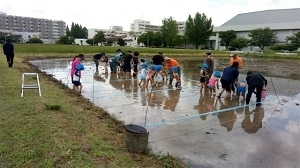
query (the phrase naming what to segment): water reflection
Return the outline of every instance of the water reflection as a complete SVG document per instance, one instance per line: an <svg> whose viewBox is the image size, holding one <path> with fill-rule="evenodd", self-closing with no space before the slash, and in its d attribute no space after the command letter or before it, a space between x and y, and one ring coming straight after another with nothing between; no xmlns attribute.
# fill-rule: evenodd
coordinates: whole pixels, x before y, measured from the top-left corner
<svg viewBox="0 0 300 168"><path fill-rule="evenodd" d="M163 109L168 109L172 111L173 112L175 112L176 107L178 102L179 102L180 96L181 88L179 88L174 90L170 89L167 91L168 95L165 100Z"/></svg>
<svg viewBox="0 0 300 168"><path fill-rule="evenodd" d="M235 110L227 110L229 111L225 112L218 113L217 117L218 117L221 127L222 126L227 128L227 132L230 132L232 129L235 122L237 118L237 116L234 111ZM233 106L230 105L236 102L236 99L224 99L224 103L220 98L219 100L220 106L220 110L225 109L227 109Z"/></svg>
<svg viewBox="0 0 300 168"><path fill-rule="evenodd" d="M242 122L241 125L245 132L250 134L252 133L256 133L261 127L262 129L262 121L264 117L264 108L260 106L257 106L255 109L250 112L249 107L246 107L245 110L245 117ZM251 114L254 113L253 119L251 122Z"/></svg>

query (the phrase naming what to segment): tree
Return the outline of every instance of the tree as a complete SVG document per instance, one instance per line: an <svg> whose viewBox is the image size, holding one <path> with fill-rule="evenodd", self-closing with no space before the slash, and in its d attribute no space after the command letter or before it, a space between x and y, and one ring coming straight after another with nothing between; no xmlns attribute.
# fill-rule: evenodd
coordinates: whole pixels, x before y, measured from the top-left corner
<svg viewBox="0 0 300 168"><path fill-rule="evenodd" d="M122 38L118 38L118 40L117 44L121 46L125 46L125 42Z"/></svg>
<svg viewBox="0 0 300 168"><path fill-rule="evenodd" d="M80 25L72 22L71 29L69 34L66 35L69 36L73 36L75 38L82 38L86 39L88 36L88 31L86 27L83 27Z"/></svg>
<svg viewBox="0 0 300 168"><path fill-rule="evenodd" d="M265 46L269 46L275 43L276 41L276 33L272 32L273 31L269 28L267 27L265 28L260 28L252 30L251 30L249 35L248 35L251 39L251 45L256 46L258 46L263 51Z"/></svg>
<svg viewBox="0 0 300 168"><path fill-rule="evenodd" d="M161 47L162 45L162 36L161 32L156 32L154 33L153 42L153 46L157 47Z"/></svg>
<svg viewBox="0 0 300 168"><path fill-rule="evenodd" d="M61 44L74 44L75 42L75 38L73 37L61 36L59 39L58 43Z"/></svg>
<svg viewBox="0 0 300 168"><path fill-rule="evenodd" d="M229 45L230 45L231 48L237 49L241 51L243 48L248 46L249 44L249 40L247 38L241 37L237 37L239 38L232 39Z"/></svg>
<svg viewBox="0 0 300 168"><path fill-rule="evenodd" d="M178 30L177 24L176 20L175 20L171 17L167 19L165 18L163 19L161 28L162 38L163 46L166 47L166 46L173 47L177 44L175 44L176 37L179 31Z"/></svg>
<svg viewBox="0 0 300 168"><path fill-rule="evenodd" d="M297 33L292 36L289 36L286 38L287 42L291 49L293 49L297 50L300 46L300 32Z"/></svg>
<svg viewBox="0 0 300 168"><path fill-rule="evenodd" d="M93 38L94 42L93 40L93 45L104 42L106 42L105 36L103 32L101 31L99 31Z"/></svg>
<svg viewBox="0 0 300 168"><path fill-rule="evenodd" d="M192 16L190 14L186 22L185 36L187 37L188 41L196 46L196 49L198 49L198 46L201 45L205 45L208 41L210 37L212 34L213 27L211 18L207 18L207 16L203 13L202 15L197 12L194 18L190 17Z"/></svg>
<svg viewBox="0 0 300 168"><path fill-rule="evenodd" d="M149 47L153 45L154 44L155 34L154 32L150 31L146 33L143 33L138 39L138 43L143 43L145 47L146 46Z"/></svg>
<svg viewBox="0 0 300 168"><path fill-rule="evenodd" d="M220 32L219 36L221 40L220 42L221 46L225 46L226 50L227 50L229 46L231 41L237 38L237 36L234 31L235 30L227 30L229 31L221 32Z"/></svg>
<svg viewBox="0 0 300 168"><path fill-rule="evenodd" d="M147 33L143 33L143 34L139 36L137 42L140 43L138 44L143 43L144 47L147 43Z"/></svg>
<svg viewBox="0 0 300 168"><path fill-rule="evenodd" d="M43 41L41 39L35 38L31 38L25 43L39 43L43 44Z"/></svg>
<svg viewBox="0 0 300 168"><path fill-rule="evenodd" d="M93 39L87 39L86 42L87 44L92 45L93 45Z"/></svg>
<svg viewBox="0 0 300 168"><path fill-rule="evenodd" d="M66 36L69 36L67 37L72 36L71 33L70 29L69 28L67 24L66 31Z"/></svg>
<svg viewBox="0 0 300 168"><path fill-rule="evenodd" d="M179 47L180 46L185 43L185 37L180 35L176 35L175 39L174 44Z"/></svg>

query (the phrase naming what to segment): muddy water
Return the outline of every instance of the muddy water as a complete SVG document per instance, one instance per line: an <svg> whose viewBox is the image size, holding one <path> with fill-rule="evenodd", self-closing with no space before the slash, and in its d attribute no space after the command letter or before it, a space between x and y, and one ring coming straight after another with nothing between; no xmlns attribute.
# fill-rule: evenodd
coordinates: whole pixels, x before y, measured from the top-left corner
<svg viewBox="0 0 300 168"><path fill-rule="evenodd" d="M150 131L149 144L155 153L170 154L185 160L189 167L298 167L300 163L300 151L297 147L300 140L300 81L293 79L298 79L300 71L299 65L300 61L290 60L285 61L256 59L244 59L245 64L238 79L245 80L245 73L249 70L254 70L263 73L269 82L268 87L268 96L261 107L251 106L245 108L243 98L227 100L223 98L217 100L214 96L210 97L207 93L199 93L198 79L200 60L196 62L199 58L180 60L182 68L182 89L174 89L165 83L161 87L147 88L139 87L137 79L119 74L111 74L103 65L96 74L94 62L84 61L86 70L82 72L83 95L99 106L105 109L110 113L127 124L131 123L143 126ZM42 70L58 79L63 83L71 87L69 73L69 60L42 60L31 62ZM216 69L222 70L228 62L228 58L216 60ZM255 102L255 94L250 101Z"/></svg>

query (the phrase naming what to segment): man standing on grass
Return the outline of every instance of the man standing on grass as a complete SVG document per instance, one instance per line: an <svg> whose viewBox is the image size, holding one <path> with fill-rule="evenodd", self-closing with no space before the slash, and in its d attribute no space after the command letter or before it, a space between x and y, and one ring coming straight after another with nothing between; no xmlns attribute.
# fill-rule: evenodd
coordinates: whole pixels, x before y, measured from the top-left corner
<svg viewBox="0 0 300 168"><path fill-rule="evenodd" d="M5 54L7 59L8 67L12 67L13 63L14 55L14 46L11 42L10 44L10 39L7 39L5 43L4 42L3 47L4 54Z"/></svg>

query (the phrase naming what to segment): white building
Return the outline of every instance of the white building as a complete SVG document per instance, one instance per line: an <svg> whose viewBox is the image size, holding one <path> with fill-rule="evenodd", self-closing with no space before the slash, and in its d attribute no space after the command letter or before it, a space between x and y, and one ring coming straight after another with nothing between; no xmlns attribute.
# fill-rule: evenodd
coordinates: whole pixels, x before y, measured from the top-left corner
<svg viewBox="0 0 300 168"><path fill-rule="evenodd" d="M254 29L261 28L269 27L272 31L276 33L278 43L286 43L286 36L291 36L300 31L300 8L294 8L292 9L286 9L268 10L239 14L226 22L222 25L218 27L214 27L213 32L216 32L216 38L214 46L217 50L221 49L225 49L225 47L220 46L219 32L230 30L234 30L238 37L243 37L248 38L249 31Z"/></svg>
<svg viewBox="0 0 300 168"><path fill-rule="evenodd" d="M125 35L129 32L127 31L122 31L110 29L99 29L96 28L92 29L88 29L88 39L90 39L94 37L98 32L102 31L104 33L105 37L120 36Z"/></svg>
<svg viewBox="0 0 300 168"><path fill-rule="evenodd" d="M40 32L21 32L10 30L6 30L0 29L0 32L7 34L7 38L10 35L17 35L21 36L21 41L19 42L24 43L25 43L31 38L36 38L41 39L42 36Z"/></svg>
<svg viewBox="0 0 300 168"><path fill-rule="evenodd" d="M36 18L20 16L6 15L8 14L0 12L0 29L5 30L10 30L16 32L31 32L29 33L36 32L40 32L41 36L41 39L59 39L59 37L65 35L66 33L66 24L64 21L52 20L44 19L40 18Z"/></svg>
<svg viewBox="0 0 300 168"><path fill-rule="evenodd" d="M178 21L177 23L178 27L179 35L184 35L186 26L186 22L184 21Z"/></svg>
<svg viewBox="0 0 300 168"><path fill-rule="evenodd" d="M155 32L160 31L160 26L155 25L151 25L150 22L150 21L143 20L139 19L135 19L133 23L130 24L130 31L138 33L146 32L151 31Z"/></svg>

